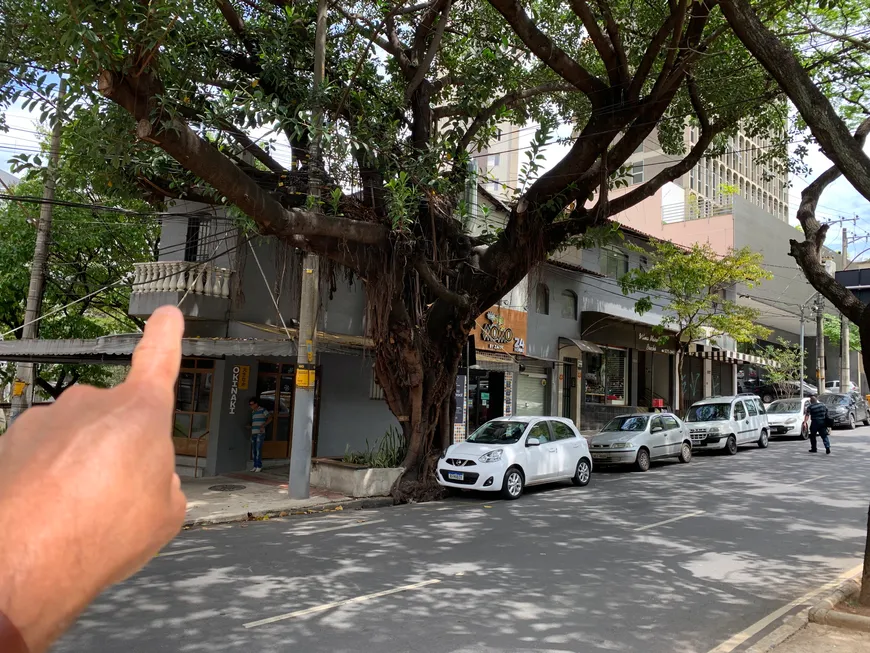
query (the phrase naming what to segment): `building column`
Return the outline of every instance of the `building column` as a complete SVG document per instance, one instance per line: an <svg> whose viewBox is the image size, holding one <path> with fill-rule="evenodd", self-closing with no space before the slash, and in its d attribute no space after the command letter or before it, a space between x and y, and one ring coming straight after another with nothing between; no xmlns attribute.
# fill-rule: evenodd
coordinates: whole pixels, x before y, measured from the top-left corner
<svg viewBox="0 0 870 653"><path fill-rule="evenodd" d="M250 426L250 410L247 401L256 393L257 373L257 359L234 357L216 361L214 372L209 425L209 438L206 462L206 474L211 475L218 475L225 472L245 470L250 456L251 441ZM243 368L247 368L247 385L244 377Z"/></svg>
<svg viewBox="0 0 870 653"><path fill-rule="evenodd" d="M703 382L704 392L703 399L712 396L712 360L708 359L703 359Z"/></svg>

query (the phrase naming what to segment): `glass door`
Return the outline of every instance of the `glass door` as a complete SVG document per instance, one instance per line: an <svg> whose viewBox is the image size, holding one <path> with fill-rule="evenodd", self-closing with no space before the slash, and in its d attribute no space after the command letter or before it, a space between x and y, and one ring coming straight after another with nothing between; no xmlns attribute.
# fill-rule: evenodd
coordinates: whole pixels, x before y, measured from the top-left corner
<svg viewBox="0 0 870 653"><path fill-rule="evenodd" d="M292 426L292 415L295 368L294 364L285 364L261 362L259 366L257 381L257 396L260 404L272 413L273 419L267 430L262 452L263 458L273 459L278 458L288 458L290 454L290 445Z"/></svg>
<svg viewBox="0 0 870 653"><path fill-rule="evenodd" d="M200 457L204 457L207 451L210 407L213 376L214 359L183 359L182 366L176 386L176 406L173 433L173 440L176 454L196 456L198 450Z"/></svg>

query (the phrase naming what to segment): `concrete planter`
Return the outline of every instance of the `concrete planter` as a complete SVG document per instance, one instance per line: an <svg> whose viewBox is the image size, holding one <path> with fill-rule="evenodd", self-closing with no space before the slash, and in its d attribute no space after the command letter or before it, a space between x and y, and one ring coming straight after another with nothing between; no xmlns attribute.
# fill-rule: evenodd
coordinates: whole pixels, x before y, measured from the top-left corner
<svg viewBox="0 0 870 653"><path fill-rule="evenodd" d="M312 460L311 477L311 486L320 487L355 498L364 497L387 496L396 480L401 476L404 468L372 468L325 458L316 458Z"/></svg>

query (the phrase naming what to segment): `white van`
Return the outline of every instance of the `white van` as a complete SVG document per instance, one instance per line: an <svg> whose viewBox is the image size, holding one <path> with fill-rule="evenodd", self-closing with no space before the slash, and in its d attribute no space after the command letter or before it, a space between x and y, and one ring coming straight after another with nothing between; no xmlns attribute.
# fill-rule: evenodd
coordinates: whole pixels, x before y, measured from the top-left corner
<svg viewBox="0 0 870 653"><path fill-rule="evenodd" d="M740 445L756 444L761 448L766 448L769 443L770 427L765 409L759 397L749 393L733 396L713 397L694 403L688 411L685 420L689 430L693 448L723 449L730 455L736 454Z"/></svg>

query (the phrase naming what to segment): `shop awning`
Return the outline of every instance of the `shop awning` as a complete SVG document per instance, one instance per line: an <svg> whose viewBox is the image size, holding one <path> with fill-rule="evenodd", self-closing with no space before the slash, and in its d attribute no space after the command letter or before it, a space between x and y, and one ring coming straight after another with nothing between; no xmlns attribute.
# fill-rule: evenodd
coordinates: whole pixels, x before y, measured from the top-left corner
<svg viewBox="0 0 870 653"><path fill-rule="evenodd" d="M94 339L24 340L0 341L0 360L8 361L80 364L124 364L130 360L134 349L141 339L141 333L107 336ZM290 340L211 338L184 338L182 345L182 355L188 357L199 357L222 358L228 356L296 356L296 343Z"/></svg>
<svg viewBox="0 0 870 653"><path fill-rule="evenodd" d="M575 346L585 353L602 354L603 350L597 345L589 341L566 337L559 337L559 344L560 348L565 347Z"/></svg>
<svg viewBox="0 0 870 653"><path fill-rule="evenodd" d="M770 359L765 358L761 356L726 350L707 350L703 351L690 351L689 356L735 364L750 364L768 367L776 367L777 363Z"/></svg>
<svg viewBox="0 0 870 653"><path fill-rule="evenodd" d="M499 372L520 372L520 367L515 358L506 353L476 350L476 365L471 368Z"/></svg>

